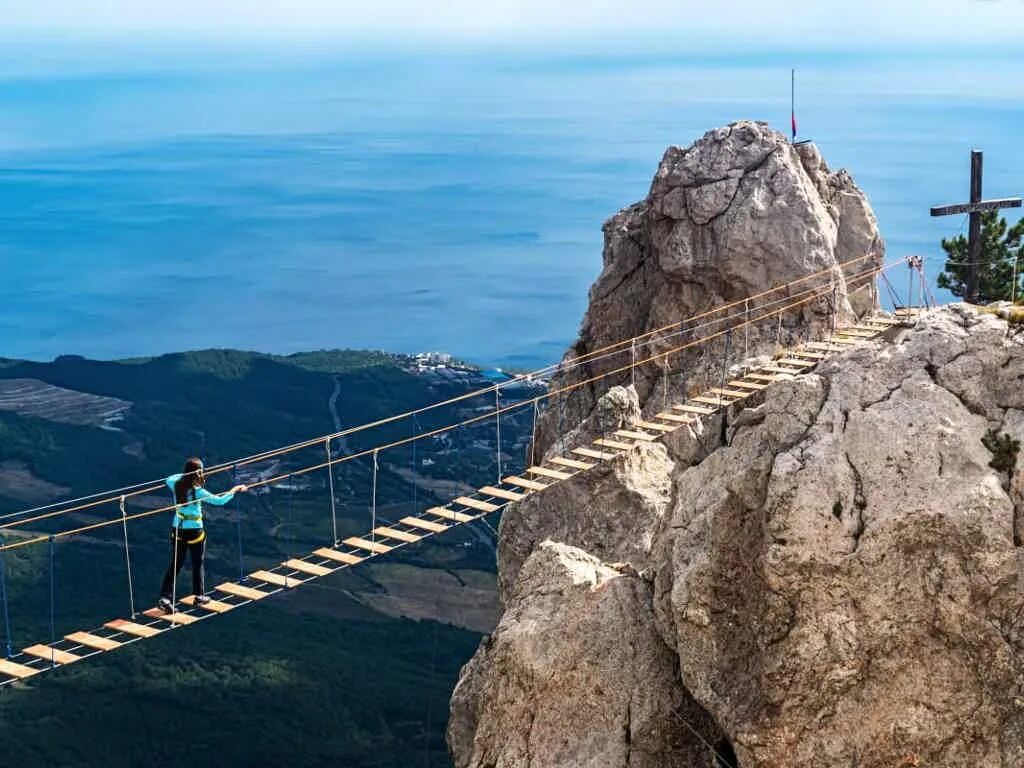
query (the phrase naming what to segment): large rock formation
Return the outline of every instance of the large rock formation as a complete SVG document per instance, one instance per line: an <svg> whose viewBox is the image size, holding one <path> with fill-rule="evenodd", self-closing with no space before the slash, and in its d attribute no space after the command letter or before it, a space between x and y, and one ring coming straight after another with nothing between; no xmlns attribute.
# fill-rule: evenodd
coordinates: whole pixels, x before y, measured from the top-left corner
<svg viewBox="0 0 1024 768"><path fill-rule="evenodd" d="M795 146L762 123L743 121L709 132L688 148L670 147L662 158L646 199L618 212L604 224L603 270L590 291L590 301L579 336L567 354L574 358L630 338L815 273L831 277L836 291L785 316L781 328L771 321L744 332L742 354L756 355L806 334L817 334L832 317L833 302L841 318L877 307L872 283L857 275L880 263L885 252L874 215L865 197L846 171L830 172L814 145ZM657 387L688 388L720 366L724 340L689 353L639 368L634 383L642 402ZM556 387L629 363L630 349L556 377ZM600 393L594 386L575 391L557 406L560 411L590 411ZM550 412L540 425L540 443L546 448L558 432L559 413ZM664 350L665 345L652 344L639 351L645 355ZM781 294L765 296L757 306L785 298ZM712 332L719 316L703 320Z"/></svg>
<svg viewBox="0 0 1024 768"><path fill-rule="evenodd" d="M995 317L958 305L929 314L917 326L827 360L812 374L774 386L758 401L617 459L510 507L501 523L499 564L505 616L465 670L453 697L449 739L457 768L741 766L745 768L1024 765L1024 463L1016 459L1024 434L1024 332ZM572 425L574 441L595 431L594 422L622 422L645 407L645 392L618 386ZM645 295L634 289L628 301L643 303L667 289L652 277ZM703 219L713 209L677 193ZM790 242L817 242L809 233L780 234ZM603 312L593 300L584 333ZM614 306L614 288L595 302Z"/></svg>

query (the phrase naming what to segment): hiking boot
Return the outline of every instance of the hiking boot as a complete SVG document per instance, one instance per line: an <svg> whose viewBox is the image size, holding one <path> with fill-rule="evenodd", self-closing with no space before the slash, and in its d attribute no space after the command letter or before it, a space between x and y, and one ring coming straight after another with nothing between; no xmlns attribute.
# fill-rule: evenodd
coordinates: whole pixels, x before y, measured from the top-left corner
<svg viewBox="0 0 1024 768"><path fill-rule="evenodd" d="M173 607L173 603L169 598L165 597L160 597L158 601L158 607L166 613L170 614L174 612Z"/></svg>
<svg viewBox="0 0 1024 768"><path fill-rule="evenodd" d="M196 595L194 601L196 605L205 605L211 602L210 596L204 594L202 595Z"/></svg>

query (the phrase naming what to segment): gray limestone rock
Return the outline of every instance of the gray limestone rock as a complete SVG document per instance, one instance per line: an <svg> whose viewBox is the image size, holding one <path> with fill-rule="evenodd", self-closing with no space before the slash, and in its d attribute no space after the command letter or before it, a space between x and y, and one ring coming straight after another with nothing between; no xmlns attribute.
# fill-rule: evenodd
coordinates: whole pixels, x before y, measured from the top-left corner
<svg viewBox="0 0 1024 768"><path fill-rule="evenodd" d="M993 313L953 304L887 336L830 358L809 375L777 384L736 408L582 473L506 508L499 531L499 577L505 611L498 628L464 670L452 701L449 742L457 768L541 768L546 766L808 768L826 765L872 768L1024 765L1024 483L1024 331ZM590 352L678 317L839 262L864 249L881 249L874 215L846 172L831 173L814 146L793 147L759 123L739 123L709 133L689 149L668 149L646 200L620 212L605 225L605 265L572 355ZM565 397L543 417L538 450L563 451L660 409L712 371L717 380L730 361L720 347L676 361L676 368ZM874 296L851 297L837 276L847 312L874 308ZM768 352L774 340L760 335L742 341L754 355ZM577 376L590 377L618 363L592 359ZM823 322L814 308L789 328Z"/></svg>
<svg viewBox="0 0 1024 768"><path fill-rule="evenodd" d="M820 298L784 318L781 326L769 321L745 331L726 348L723 339L702 350L656 357L686 339L654 343L636 350L641 359L657 358L637 369L636 390L645 403L656 389L667 386L677 391L700 384L706 387L721 368L723 359L774 352L778 346L821 331L830 320L833 303L840 316L861 315L878 307L873 288L858 280L852 291L839 265L859 257L868 257L847 269L850 276L881 263L885 248L868 201L846 171L830 172L814 145L792 146L785 137L762 123L742 121L707 133L688 148L670 147L663 156L646 199L615 214L604 224L604 269L590 290L590 304L568 358L584 355L625 340L821 270L835 282L835 295ZM619 347L580 367L555 375L556 386L577 382L630 363L635 350ZM600 393L588 385L568 395L568 411L585 416L593 407ZM542 451L563 431L550 414L540 422L539 440Z"/></svg>
<svg viewBox="0 0 1024 768"><path fill-rule="evenodd" d="M674 655L654 628L649 584L634 575L617 571L577 548L544 541L524 564L500 625L464 670L454 694L448 735L456 768L608 768L674 768L678 766L713 766L714 748L722 737L708 715L687 696L679 681ZM694 738L682 722L700 736Z"/></svg>

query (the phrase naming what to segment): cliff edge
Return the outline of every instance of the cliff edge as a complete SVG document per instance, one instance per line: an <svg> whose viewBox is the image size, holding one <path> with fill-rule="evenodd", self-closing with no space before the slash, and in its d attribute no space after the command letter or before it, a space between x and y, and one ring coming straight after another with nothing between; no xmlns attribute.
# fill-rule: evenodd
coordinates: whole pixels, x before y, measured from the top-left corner
<svg viewBox="0 0 1024 768"><path fill-rule="evenodd" d="M1024 434L1024 332L991 315L954 304L925 316L917 325L827 359L811 374L775 384L750 406L709 417L700 429L683 428L507 508L501 523L499 565L504 615L463 673L452 698L448 740L457 768L607 768L857 766L1018 766L1024 763L1024 547L1024 462L1016 460ZM813 148L763 150L783 140L760 124L742 123L710 133L688 150L668 150L647 199L606 223L605 263L573 354L660 324L678 301L678 317L813 269L835 269L863 248L877 255L881 245L868 204L847 174L827 172ZM547 444L599 417L626 420L656 399L651 381L581 397L576 419L548 425ZM689 240L673 231L752 232L738 207L758 208L754 251L727 239ZM856 296L844 284L837 310L856 314L873 306L873 295ZM752 169L734 179L729 157ZM798 321L806 325L825 321L811 310ZM689 256L665 262L667 246ZM630 246L626 222L641 223Z"/></svg>

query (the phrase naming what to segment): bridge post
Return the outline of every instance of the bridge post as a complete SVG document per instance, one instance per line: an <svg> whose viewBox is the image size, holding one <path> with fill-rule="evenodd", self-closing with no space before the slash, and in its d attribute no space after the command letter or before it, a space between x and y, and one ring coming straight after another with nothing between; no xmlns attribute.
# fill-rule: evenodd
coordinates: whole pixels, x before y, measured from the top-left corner
<svg viewBox="0 0 1024 768"><path fill-rule="evenodd" d="M49 615L50 633L51 661L51 669L55 664L54 652L53 645L56 643L55 632L55 537L52 533L48 538L49 546L49 577L50 596Z"/></svg>
<svg viewBox="0 0 1024 768"><path fill-rule="evenodd" d="M0 535L0 600L2 600L2 604L5 634L6 657L11 658L13 654L12 641L12 634L9 614L5 572L6 560L6 555L5 544L1 533Z"/></svg>
<svg viewBox="0 0 1024 768"><path fill-rule="evenodd" d="M372 489L371 504L371 543L375 545L377 509L378 456L379 449L375 448L372 455L373 463ZM375 547L372 552L372 555L377 555Z"/></svg>
<svg viewBox="0 0 1024 768"><path fill-rule="evenodd" d="M121 495L119 501L119 506L121 514L122 522L126 567L128 579L131 618L134 620L136 616L132 572L127 527L125 496Z"/></svg>
<svg viewBox="0 0 1024 768"><path fill-rule="evenodd" d="M501 414L500 393L500 384L496 384L495 388L496 442L497 480L500 485L502 478L501 441L501 425L500 418Z"/></svg>
<svg viewBox="0 0 1024 768"><path fill-rule="evenodd" d="M327 458L327 465L332 523L332 546L337 546L338 542L337 524L336 517L336 505L333 470L333 464L331 448L331 436L325 437L325 450Z"/></svg>

